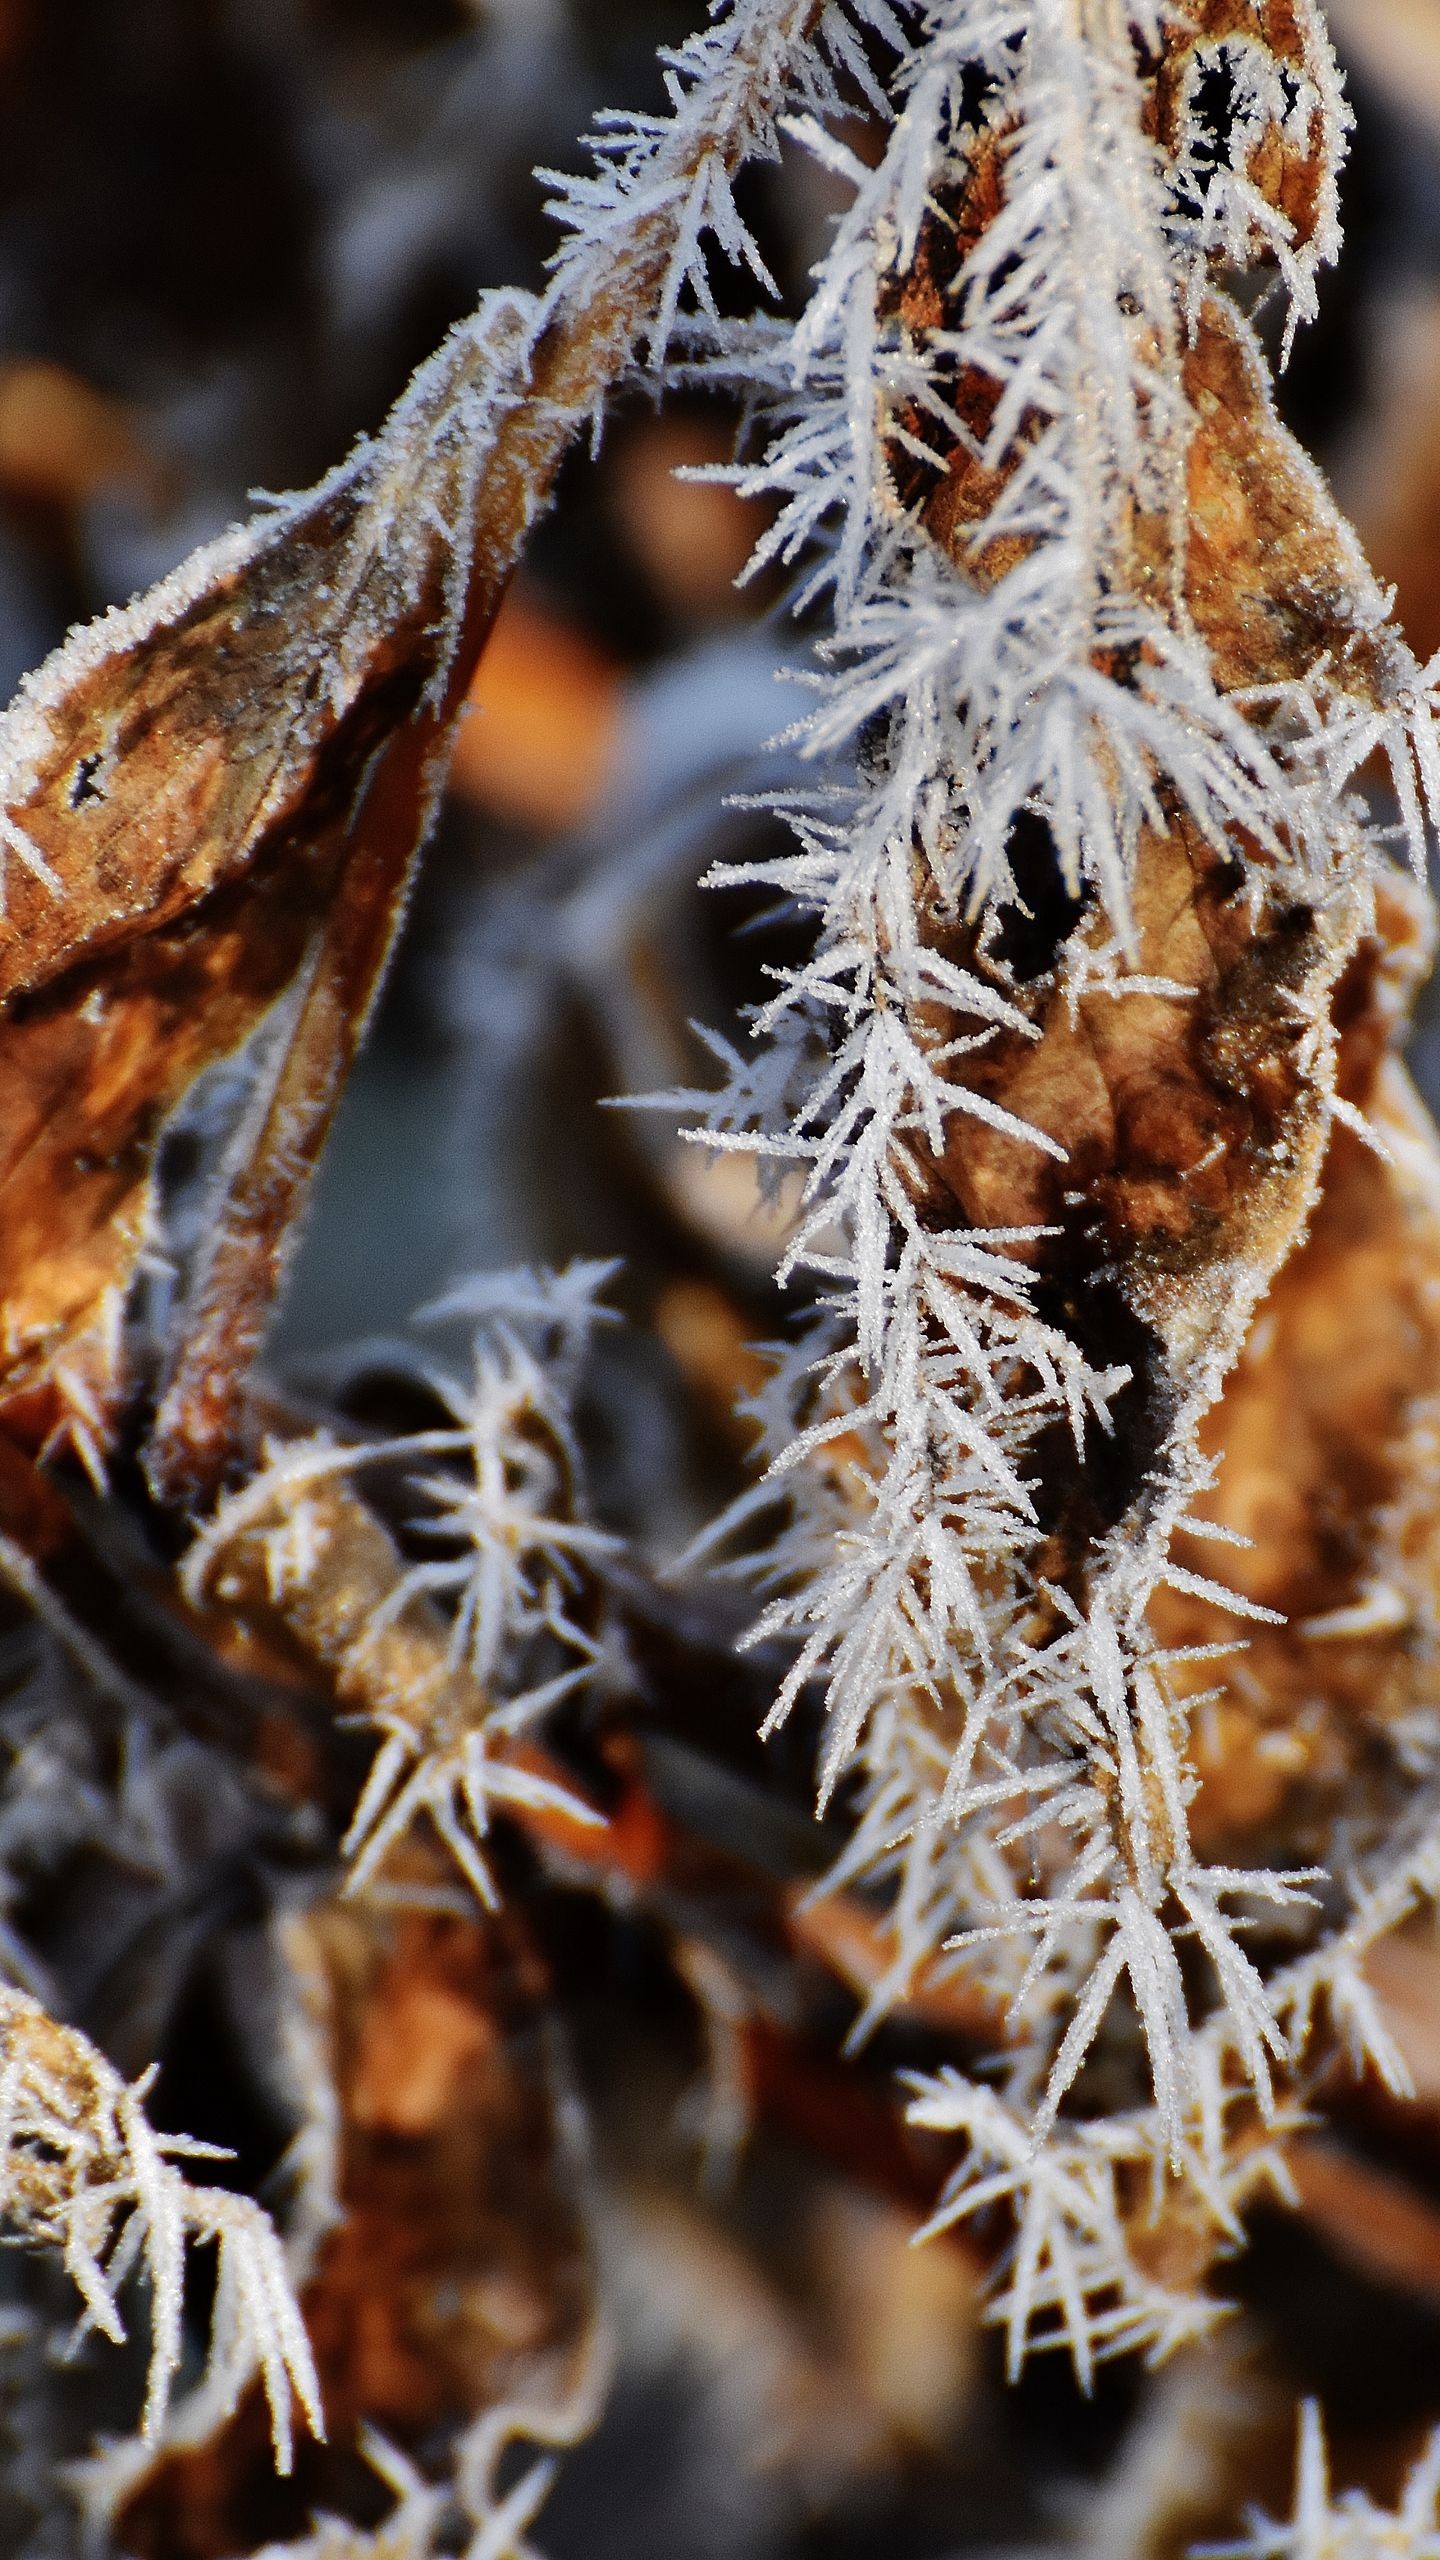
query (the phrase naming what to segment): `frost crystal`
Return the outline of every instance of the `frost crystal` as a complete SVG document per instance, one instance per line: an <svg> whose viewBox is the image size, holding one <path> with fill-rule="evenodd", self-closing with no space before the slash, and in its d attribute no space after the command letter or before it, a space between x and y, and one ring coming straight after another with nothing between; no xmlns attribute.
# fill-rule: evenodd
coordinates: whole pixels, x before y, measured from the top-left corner
<svg viewBox="0 0 1440 2560"><path fill-rule="evenodd" d="M320 2518L304 2541L266 2545L255 2560L436 2560L442 2546L439 2538L449 2501L445 2491L429 2486L402 2455L371 2433L363 2442L371 2467L397 2500L389 2519L372 2533L333 2518Z"/></svg>
<svg viewBox="0 0 1440 2560"><path fill-rule="evenodd" d="M427 1473L414 1480L429 1508L418 1529L454 1552L409 1568L370 1623L375 1638L419 1597L437 1595L453 1603L449 1655L491 1703L457 1733L417 1734L408 1705L392 1716L347 1838L356 1887L367 1881L423 1808L430 1815L483 1900L494 1899L489 1872L475 1846L488 1826L488 1804L520 1801L594 1819L575 1797L542 1776L506 1761L505 1750L593 1677L601 1657L599 1644L576 1610L615 1540L575 1515L581 1488L580 1456L569 1421L569 1401L589 1328L606 1313L593 1299L613 1267L591 1264L558 1276L509 1275L509 1290L491 1277L438 1303L432 1316L478 1313L482 1319L468 1381L431 1371L429 1381L454 1418L454 1427L395 1440L384 1452L389 1459L458 1460L462 1473ZM532 1348L526 1333L539 1337L548 1358Z"/></svg>
<svg viewBox="0 0 1440 2560"><path fill-rule="evenodd" d="M442 2553L457 2551L458 2560L541 2560L527 2533L551 2488L555 2465L548 2455L532 2463L502 2492L494 2477L503 2455L519 2444L571 2447L595 2424L606 2359L602 2349L591 2344L568 2396L557 2405L506 2399L484 2413L462 2436L455 2450L453 2484L443 2488L432 2487L397 2450L370 2431L363 2445L372 2466L397 2502L387 2521L372 2533L323 2517L304 2541L266 2548L255 2560L439 2560ZM455 2540L456 2516L466 2539Z"/></svg>
<svg viewBox="0 0 1440 2560"><path fill-rule="evenodd" d="M1302 2409L1297 2450L1294 2515L1284 2526L1255 2513L1244 2541L1203 2547L1192 2560L1440 2560L1440 2435L1435 2436L1408 2480L1397 2512L1380 2511L1361 2491L1349 2490L1332 2503L1323 2425L1318 2407L1310 2401Z"/></svg>
<svg viewBox="0 0 1440 2560"><path fill-rule="evenodd" d="M666 356L683 297L712 319L716 316L706 266L706 241L768 289L774 289L760 252L735 203L731 179L739 165L776 154L776 113L786 101L822 111L840 104L834 73L847 70L879 103L864 44L867 34L901 44L900 18L885 0L711 0L709 25L679 47L660 52L671 109L669 116L605 113L588 139L595 168L579 178L541 171L558 189L548 207L571 235L557 256L554 296L582 305L608 285L614 269L653 234L664 237L650 280L650 315L644 333L654 364Z"/></svg>

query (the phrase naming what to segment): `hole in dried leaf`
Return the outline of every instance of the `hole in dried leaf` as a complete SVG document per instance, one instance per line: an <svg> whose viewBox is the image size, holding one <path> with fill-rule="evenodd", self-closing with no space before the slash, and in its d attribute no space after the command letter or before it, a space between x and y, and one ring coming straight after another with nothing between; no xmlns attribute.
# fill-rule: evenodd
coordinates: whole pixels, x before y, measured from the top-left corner
<svg viewBox="0 0 1440 2560"><path fill-rule="evenodd" d="M103 801L105 794L96 779L103 761L102 755L97 752L80 757L71 777L68 790L69 807L76 811L88 802Z"/></svg>
<svg viewBox="0 0 1440 2560"><path fill-rule="evenodd" d="M1027 984L1050 971L1088 903L1086 890L1074 891L1065 883L1059 850L1048 822L1036 813L1021 810L1012 824L1005 851L1014 890L1013 900L1005 908L990 947L991 956L1005 967L1014 981Z"/></svg>

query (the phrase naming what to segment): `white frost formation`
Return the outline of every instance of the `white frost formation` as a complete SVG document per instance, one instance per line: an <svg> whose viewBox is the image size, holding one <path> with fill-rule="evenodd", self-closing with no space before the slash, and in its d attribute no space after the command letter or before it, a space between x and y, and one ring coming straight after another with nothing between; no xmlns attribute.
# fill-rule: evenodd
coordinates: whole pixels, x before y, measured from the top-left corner
<svg viewBox="0 0 1440 2560"><path fill-rule="evenodd" d="M1177 1532L1207 1535L1197 1435L1273 1270L1227 1268L1228 1303L1169 1352L1184 1389L1142 1498L1091 1553L1080 1594L1048 1586L1035 1490L1041 1443L1066 1433L1082 1463L1108 1432L1129 1368L1099 1366L1037 1298L1032 1229L948 1225L925 1213L925 1174L967 1118L1059 1160L1064 1146L986 1094L975 1072L998 1041L1040 1037L1001 963L1000 926L1026 899L1012 861L1018 829L1043 832L1065 897L1086 917L1057 958L1064 993L1187 1002L1192 989L1138 973L1133 891L1148 830L1240 859L1254 899L1286 892L1347 933L1389 845L1356 786L1367 761L1388 762L1408 851L1418 866L1440 785L1431 685L1385 623L1387 604L1315 482L1343 582L1347 657L1262 688L1227 689L1185 595L1187 469L1195 427L1182 369L1221 265L1269 262L1301 319L1338 241L1334 181L1348 118L1318 7L1298 11L1303 58L1278 62L1260 32L1207 39L1199 0L927 0L867 52L866 87L885 137L869 167L804 110L790 130L854 190L799 323L693 324L692 366L743 391L761 455L732 476L776 512L755 559L800 564L799 604L830 604L809 714L790 735L828 778L785 803L795 849L715 876L772 890L816 921L813 957L782 972L719 1094L686 1097L705 1143L805 1169L805 1208L780 1274L806 1278L819 1308L757 1405L769 1476L720 1526L728 1535L789 1504L758 1565L771 1596L754 1634L794 1645L772 1726L817 1682L829 1709L820 1802L846 1779L857 1822L835 1878L886 1887L896 1956L862 2027L940 1955L992 2000L998 2049L989 2088L948 2072L915 2093L917 2119L964 2133L970 2148L937 2223L1008 2198L1019 2230L999 2304L1015 2366L1029 2344L1066 2344L1085 2377L1100 2352L1171 2347L1215 2307L1142 2265L1131 2241L1145 2201L1182 2192L1221 2245L1258 2182L1279 2180L1284 2088L1317 2006L1393 2078L1397 2070L1360 1981L1357 1939L1431 1889L1435 1834L1420 1822L1377 1873L1207 1866L1189 1844L1191 1695L1146 1623L1164 1585L1265 1615L1171 1557ZM1129 2003L1152 2091L1136 2111L1076 2121L1076 2082ZM899 485L897 455L932 489L958 445L991 491L986 510L943 550ZM1315 161L1313 216L1303 232L1255 180L1264 135ZM940 320L907 318L902 287L948 233ZM1146 118L1165 46L1193 42L1165 143ZM1320 999L1299 1071L1328 1111L1333 1037ZM988 151L1001 170L985 220L956 235L964 188ZM1243 1941L1260 1924L1280 1953L1313 1935L1319 1902L1331 1937L1271 1974ZM972 926L977 967L952 958L936 922ZM1257 364L1244 322L1223 324Z"/></svg>

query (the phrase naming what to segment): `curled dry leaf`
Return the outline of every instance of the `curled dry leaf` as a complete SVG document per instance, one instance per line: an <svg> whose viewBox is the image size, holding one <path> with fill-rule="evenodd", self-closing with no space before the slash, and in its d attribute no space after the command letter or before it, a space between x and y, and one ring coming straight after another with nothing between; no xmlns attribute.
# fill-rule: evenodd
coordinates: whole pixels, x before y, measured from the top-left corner
<svg viewBox="0 0 1440 2560"><path fill-rule="evenodd" d="M1127 1365L1132 1375L1113 1402L1114 1435L1090 1439L1081 1458L1067 1430L1049 1435L1037 1505L1056 1546L1038 1574L1069 1585L1123 1522L1132 1536L1155 1506L1156 1463L1209 1405L1240 1351L1253 1311L1307 1229L1330 1139L1336 992L1370 919L1369 889L1342 869L1307 898L1290 872L1269 892L1174 809L1167 829L1144 828L1136 858L1128 951L1117 952L1104 916L1036 915L1011 946L996 937L991 964L1023 1014L1023 1029L993 1037L966 1070L969 1089L1054 1143L1055 1152L962 1113L923 1176L938 1223L1050 1230L1045 1240L1015 1250L1042 1278L1037 1298L1098 1368ZM1368 610L1369 584L1351 536L1276 418L1259 358L1235 315L1208 303L1184 373L1192 417L1185 597L1228 691L1285 683L1332 650L1338 678L1365 705L1395 681ZM948 544L973 503L954 464L932 522ZM945 957L974 963L976 935L936 912L929 929ZM940 1016L931 1036L951 1038L959 1026Z"/></svg>
<svg viewBox="0 0 1440 2560"><path fill-rule="evenodd" d="M221 1410L234 1388L207 1329L225 1305L251 1344L271 1293L290 1217L361 1032L438 776L435 763L459 673L497 604L508 555L473 566L479 481L526 353L525 313L506 302L452 340L379 436L309 499L288 504L190 562L153 595L74 638L25 686L0 730L6 901L0 932L0 1164L7 1428L36 1446L72 1428L99 1458L121 1377L119 1327L126 1290L153 1227L155 1147L168 1117L204 1069L239 1049L290 986L296 1010L244 1162L232 1172L233 1209L197 1288L185 1375L171 1386L192 1438L226 1428ZM233 1255L257 1284L248 1308L224 1299ZM283 1165L263 1140L277 1114L286 1120Z"/></svg>

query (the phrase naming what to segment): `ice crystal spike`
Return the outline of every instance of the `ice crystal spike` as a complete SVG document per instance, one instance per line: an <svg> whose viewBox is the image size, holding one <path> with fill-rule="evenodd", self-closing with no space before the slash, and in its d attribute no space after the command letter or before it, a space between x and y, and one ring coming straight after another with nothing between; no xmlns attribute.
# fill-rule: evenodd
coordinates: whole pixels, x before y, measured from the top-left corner
<svg viewBox="0 0 1440 2560"><path fill-rule="evenodd" d="M1332 2495L1323 2421L1317 2404L1307 2401L1301 2410L1297 2445L1293 2515L1287 2524L1253 2513L1245 2540L1196 2547L1191 2560L1435 2560L1440 2553L1440 2435L1433 2438L1408 2478L1397 2510L1382 2510L1358 2489Z"/></svg>

